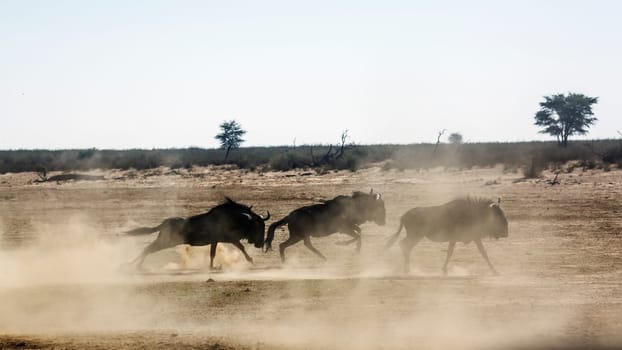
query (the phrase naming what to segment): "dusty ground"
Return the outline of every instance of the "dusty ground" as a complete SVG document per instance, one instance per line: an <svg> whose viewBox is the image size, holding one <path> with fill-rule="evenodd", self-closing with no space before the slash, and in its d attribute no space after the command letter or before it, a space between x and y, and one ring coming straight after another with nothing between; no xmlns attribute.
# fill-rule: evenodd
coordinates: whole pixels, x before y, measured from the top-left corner
<svg viewBox="0 0 622 350"><path fill-rule="evenodd" d="M560 175L561 184L553 186L542 180L517 181L519 173L504 174L500 168L459 171L381 171L378 167L360 171L301 176L296 172L263 174L207 168L173 173L165 169L145 172L109 172L104 181L34 184L35 174L0 175L0 348L142 348L157 349L180 348L386 349L405 348L511 348L622 347L622 171L580 171ZM267 254L247 245L256 265L248 266L236 251L226 246L217 253L221 271L206 271L203 250L169 249L146 259L147 272L137 273L121 266L136 255L155 235L133 238L118 235L125 229L157 224L165 217L190 215L208 210L226 195L280 218L297 207L356 190L372 189L383 194L387 210L387 226L363 225L363 250L359 256L352 247L334 245L348 237L339 234L313 242L330 259L324 264L301 244L288 248L288 262L282 266L275 251ZM440 273L447 246L424 241L414 249L411 274L400 273L401 257L397 246L385 251L382 244L397 229L399 217L410 207L438 204L465 194L501 200L511 226L509 239L485 242L490 258L502 275L493 277L473 245L458 245L447 278ZM275 244L285 240L286 232L278 229Z"/></svg>

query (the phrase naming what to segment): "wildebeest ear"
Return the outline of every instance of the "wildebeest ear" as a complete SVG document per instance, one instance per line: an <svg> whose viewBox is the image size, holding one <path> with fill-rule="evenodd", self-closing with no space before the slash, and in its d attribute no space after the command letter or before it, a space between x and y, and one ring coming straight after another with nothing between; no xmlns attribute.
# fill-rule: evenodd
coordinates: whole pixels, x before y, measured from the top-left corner
<svg viewBox="0 0 622 350"><path fill-rule="evenodd" d="M250 220L252 220L252 216L250 214L246 213L240 213L249 219Z"/></svg>
<svg viewBox="0 0 622 350"><path fill-rule="evenodd" d="M497 205L500 205L501 201L501 198L499 197L498 196Z"/></svg>
<svg viewBox="0 0 622 350"><path fill-rule="evenodd" d="M373 194L373 188L371 188L370 193L371 194Z"/></svg>

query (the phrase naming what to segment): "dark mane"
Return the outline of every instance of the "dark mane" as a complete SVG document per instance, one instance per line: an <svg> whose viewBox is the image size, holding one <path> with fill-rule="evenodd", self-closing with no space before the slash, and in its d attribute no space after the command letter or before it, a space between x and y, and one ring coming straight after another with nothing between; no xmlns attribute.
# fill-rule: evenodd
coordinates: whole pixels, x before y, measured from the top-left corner
<svg viewBox="0 0 622 350"><path fill-rule="evenodd" d="M457 199L456 201L459 202L463 203L466 205L481 207L486 207L493 203L494 202L490 200L482 197L472 197L468 196L466 197Z"/></svg>
<svg viewBox="0 0 622 350"><path fill-rule="evenodd" d="M224 201L220 204L210 209L208 212L209 213L213 211L218 209L222 210L223 209L227 209L244 212L251 212L251 207L248 206L237 202L233 200L230 197L226 196L224 197Z"/></svg>
<svg viewBox="0 0 622 350"><path fill-rule="evenodd" d="M339 201L345 199L357 199L361 197L369 196L369 194L364 192L358 191L354 191L353 190L352 195L339 195L331 199L325 200L320 200L321 203L327 204L331 204Z"/></svg>

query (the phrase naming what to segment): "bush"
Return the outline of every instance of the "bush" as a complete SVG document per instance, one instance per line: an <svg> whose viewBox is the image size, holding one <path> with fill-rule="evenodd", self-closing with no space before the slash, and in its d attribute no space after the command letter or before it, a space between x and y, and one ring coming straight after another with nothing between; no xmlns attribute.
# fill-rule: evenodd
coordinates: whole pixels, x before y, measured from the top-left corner
<svg viewBox="0 0 622 350"><path fill-rule="evenodd" d="M620 144L612 146L611 146L605 150L602 158L603 162L611 164L614 163L619 163L622 159L622 143L620 143Z"/></svg>
<svg viewBox="0 0 622 350"><path fill-rule="evenodd" d="M305 167L306 163L306 159L302 159L299 155L289 152L285 152L287 153L277 154L270 158L269 165L272 170L285 171L297 168L301 168Z"/></svg>
<svg viewBox="0 0 622 350"><path fill-rule="evenodd" d="M531 176L539 176L538 171L555 164L566 164L570 161L577 161L578 167L595 168L599 162L622 165L622 143L618 140L601 140L587 142L573 142L566 148L559 147L553 142L490 143L440 144L436 150L434 144L389 145L359 145L346 149L344 154L338 158L334 157L321 164L319 160L328 152L329 147L320 145L292 147L250 147L238 149L231 153L228 163L244 169L254 169L264 166L280 171L317 166L331 170L347 169L353 171L372 163L384 162L383 169L425 169L438 167L453 168L491 167L502 163L506 171L521 169ZM192 147L187 149L117 150L99 150L95 149L50 151L46 150L28 150L0 151L0 173L34 171L44 168L50 171L70 171L96 169L146 169L164 166L175 168L183 167L188 169L194 166L222 165L224 160L224 151L220 149L204 149ZM537 155L537 163L532 166L531 161ZM595 149L604 151L595 154Z"/></svg>

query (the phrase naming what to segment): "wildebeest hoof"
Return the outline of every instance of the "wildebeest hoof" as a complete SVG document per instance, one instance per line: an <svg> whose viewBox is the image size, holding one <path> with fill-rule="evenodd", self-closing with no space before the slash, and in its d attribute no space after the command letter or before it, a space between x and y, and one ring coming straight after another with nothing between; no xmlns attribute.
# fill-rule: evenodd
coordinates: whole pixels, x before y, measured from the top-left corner
<svg viewBox="0 0 622 350"><path fill-rule="evenodd" d="M214 266L210 267L210 270L213 271L220 271L222 270L222 266L212 267Z"/></svg>

